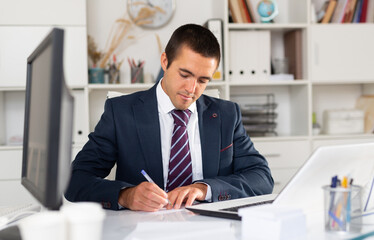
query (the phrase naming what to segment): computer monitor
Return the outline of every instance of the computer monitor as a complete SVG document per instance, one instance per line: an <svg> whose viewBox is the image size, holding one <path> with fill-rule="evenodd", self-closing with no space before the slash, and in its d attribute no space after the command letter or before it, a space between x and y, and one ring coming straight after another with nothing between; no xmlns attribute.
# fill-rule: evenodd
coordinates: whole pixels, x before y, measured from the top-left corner
<svg viewBox="0 0 374 240"><path fill-rule="evenodd" d="M27 60L27 75L24 130L22 170L22 178L21 183L44 207L51 210L57 210L62 204L62 197L70 178L71 148L72 150L72 134L74 99L71 94L65 83L63 71L63 62L64 30L60 29L54 28L37 47Z"/></svg>

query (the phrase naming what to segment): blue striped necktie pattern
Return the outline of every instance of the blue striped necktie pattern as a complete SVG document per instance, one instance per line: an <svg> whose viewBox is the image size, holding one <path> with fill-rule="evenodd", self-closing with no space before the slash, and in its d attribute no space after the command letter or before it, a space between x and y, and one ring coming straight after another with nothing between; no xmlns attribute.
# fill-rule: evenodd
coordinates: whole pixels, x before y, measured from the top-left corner
<svg viewBox="0 0 374 240"><path fill-rule="evenodd" d="M191 110L176 110L176 109L172 111L172 115L174 119L174 129L172 135L170 154L169 167L167 184L166 188L166 192L172 191L174 189L181 186L190 185L192 182L192 166L191 157L188 138L187 125L191 114Z"/></svg>

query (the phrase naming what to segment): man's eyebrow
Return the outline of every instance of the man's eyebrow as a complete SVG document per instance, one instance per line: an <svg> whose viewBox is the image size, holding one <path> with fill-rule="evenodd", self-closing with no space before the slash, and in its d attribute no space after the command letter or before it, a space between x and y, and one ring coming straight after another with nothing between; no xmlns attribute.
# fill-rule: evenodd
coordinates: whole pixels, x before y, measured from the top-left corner
<svg viewBox="0 0 374 240"><path fill-rule="evenodd" d="M195 76L192 72L188 70L183 68L179 68L179 70L185 73L187 73L194 77ZM198 78L203 79L205 79L209 81L211 81L211 78L207 76L202 76Z"/></svg>
<svg viewBox="0 0 374 240"><path fill-rule="evenodd" d="M192 72L186 69L182 68L178 69L183 72L187 73L193 76L195 76Z"/></svg>

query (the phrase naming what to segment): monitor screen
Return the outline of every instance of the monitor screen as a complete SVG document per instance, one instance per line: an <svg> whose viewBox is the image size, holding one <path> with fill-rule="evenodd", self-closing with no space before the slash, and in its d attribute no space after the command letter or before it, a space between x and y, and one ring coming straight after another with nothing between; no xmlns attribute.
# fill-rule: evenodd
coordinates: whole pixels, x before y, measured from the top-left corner
<svg viewBox="0 0 374 240"><path fill-rule="evenodd" d="M72 139L73 112L74 100L70 92L65 83L63 73L63 58L64 30L60 29L54 28L45 38L27 59L27 72L25 114L22 171L22 185L45 207L52 210L59 209L62 203L62 197L70 177L70 170Z"/></svg>

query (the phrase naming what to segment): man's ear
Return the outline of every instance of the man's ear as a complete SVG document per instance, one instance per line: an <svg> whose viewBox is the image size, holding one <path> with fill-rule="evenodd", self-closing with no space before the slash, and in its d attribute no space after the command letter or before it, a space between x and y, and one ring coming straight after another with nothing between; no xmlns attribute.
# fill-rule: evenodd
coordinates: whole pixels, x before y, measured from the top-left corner
<svg viewBox="0 0 374 240"><path fill-rule="evenodd" d="M168 63L168 60L165 52L163 52L161 56L161 66L164 72L166 71Z"/></svg>

